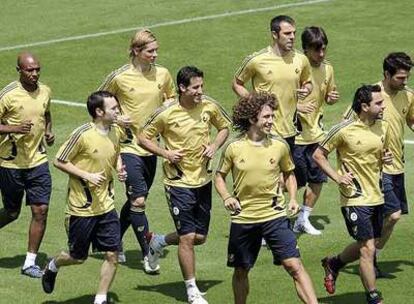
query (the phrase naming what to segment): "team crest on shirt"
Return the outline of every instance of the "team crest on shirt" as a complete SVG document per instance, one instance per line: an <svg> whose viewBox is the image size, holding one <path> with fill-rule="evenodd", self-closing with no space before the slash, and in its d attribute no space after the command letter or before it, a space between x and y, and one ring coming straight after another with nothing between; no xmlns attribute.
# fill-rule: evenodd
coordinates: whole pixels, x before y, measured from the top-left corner
<svg viewBox="0 0 414 304"><path fill-rule="evenodd" d="M406 114L407 113L407 109L405 106L402 110L402 114Z"/></svg>
<svg viewBox="0 0 414 304"><path fill-rule="evenodd" d="M276 161L275 159L271 158L269 161L272 166Z"/></svg>
<svg viewBox="0 0 414 304"><path fill-rule="evenodd" d="M158 87L158 89L161 90L162 88L162 86L159 82Z"/></svg>
<svg viewBox="0 0 414 304"><path fill-rule="evenodd" d="M328 83L328 79L325 79L324 82L325 85L329 84Z"/></svg>
<svg viewBox="0 0 414 304"><path fill-rule="evenodd" d="M270 75L274 73L270 70L268 70L267 75Z"/></svg>
<svg viewBox="0 0 414 304"><path fill-rule="evenodd" d="M210 114L206 112L203 112L201 115L201 119L203 123L207 123L210 119Z"/></svg>
<svg viewBox="0 0 414 304"><path fill-rule="evenodd" d="M381 142L384 143L385 139L385 137L383 136L381 136Z"/></svg>
<svg viewBox="0 0 414 304"><path fill-rule="evenodd" d="M296 74L299 74L300 73L300 69L298 68L296 68L295 71Z"/></svg>
<svg viewBox="0 0 414 304"><path fill-rule="evenodd" d="M134 92L135 90L132 86L129 90L129 92Z"/></svg>

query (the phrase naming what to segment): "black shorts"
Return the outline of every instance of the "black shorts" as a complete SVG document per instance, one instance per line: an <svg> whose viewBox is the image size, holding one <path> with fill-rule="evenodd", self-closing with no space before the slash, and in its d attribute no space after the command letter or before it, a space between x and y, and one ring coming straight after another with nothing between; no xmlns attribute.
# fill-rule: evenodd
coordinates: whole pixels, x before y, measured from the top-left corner
<svg viewBox="0 0 414 304"><path fill-rule="evenodd" d="M288 143L291 155L293 155L293 153L295 145L295 137L297 136L290 136L292 137L287 137L283 139Z"/></svg>
<svg viewBox="0 0 414 304"><path fill-rule="evenodd" d="M322 171L313 159L312 155L319 145L317 142L313 144L305 145L295 145L293 152L293 158L295 166L295 170L294 170L297 182L298 187L304 187L307 183L311 183L318 184L327 182L327 178L326 174Z"/></svg>
<svg viewBox="0 0 414 304"><path fill-rule="evenodd" d="M273 264L280 265L283 260L294 257L299 258L300 256L295 235L290 228L289 221L286 217L283 217L261 223L243 224L231 223L228 247L228 256L227 265L230 267L241 267L245 269L249 269L253 267L257 259L261 246L262 239L265 239L267 244L272 252L273 256Z"/></svg>
<svg viewBox="0 0 414 304"><path fill-rule="evenodd" d="M165 192L171 215L174 221L178 235L185 235L191 233L196 233L202 235L207 235L209 230L211 206L211 195L212 183L210 182L207 184L197 188L188 188L171 186L165 185Z"/></svg>
<svg viewBox="0 0 414 304"><path fill-rule="evenodd" d="M383 204L379 205L373 206L354 206L342 207L341 210L346 223L347 229L351 237L358 241L365 241L371 239L379 238L381 235L383 223Z"/></svg>
<svg viewBox="0 0 414 304"><path fill-rule="evenodd" d="M0 167L0 184L3 203L6 210L20 210L24 194L26 194L26 205L39 204L49 204L52 184L51 177L49 169L48 162L44 163L31 169L16 169Z"/></svg>
<svg viewBox="0 0 414 304"><path fill-rule="evenodd" d="M75 259L85 260L88 255L90 245L93 244L93 248L96 248L97 251L104 252L108 251L113 252L118 251L120 244L120 223L116 210L112 210L104 214L96 216L84 217L70 215L68 226L68 243L70 256Z"/></svg>
<svg viewBox="0 0 414 304"><path fill-rule="evenodd" d="M384 207L384 217L395 212L401 211L402 214L408 214L409 211L408 206L405 188L404 174L397 174L393 175L384 173L382 175L382 182L385 202Z"/></svg>
<svg viewBox="0 0 414 304"><path fill-rule="evenodd" d="M147 156L139 156L134 154L128 153L122 153L121 157L127 173L127 178L125 183L126 187L126 194L129 199L134 200L139 197L146 197L153 182L155 176L157 163L157 158L155 155Z"/></svg>

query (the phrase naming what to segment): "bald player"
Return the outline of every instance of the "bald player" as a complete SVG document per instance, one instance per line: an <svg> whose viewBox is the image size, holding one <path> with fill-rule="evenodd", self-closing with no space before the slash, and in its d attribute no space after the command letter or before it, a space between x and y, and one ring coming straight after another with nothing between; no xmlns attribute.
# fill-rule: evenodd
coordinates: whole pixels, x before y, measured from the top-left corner
<svg viewBox="0 0 414 304"><path fill-rule="evenodd" d="M43 275L40 267L35 263L37 255L45 230L51 190L51 179L46 152L45 143L50 146L54 141L50 109L51 91L49 87L39 82L41 66L38 59L32 54L27 51L18 55L16 69L19 74L19 80L14 81L5 87L0 93L0 186L2 197L3 207L0 211L0 229L17 219L20 213L23 197L25 196L26 205L30 205L32 216L29 231L28 247L25 261L20 273L33 278L39 278Z"/></svg>

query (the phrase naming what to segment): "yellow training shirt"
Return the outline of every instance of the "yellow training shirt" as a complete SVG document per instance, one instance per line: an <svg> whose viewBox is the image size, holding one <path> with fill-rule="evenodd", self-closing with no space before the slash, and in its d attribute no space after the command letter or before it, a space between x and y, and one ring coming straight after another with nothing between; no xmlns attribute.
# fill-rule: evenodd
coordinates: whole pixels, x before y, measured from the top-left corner
<svg viewBox="0 0 414 304"><path fill-rule="evenodd" d="M129 115L132 121L132 128L125 130L125 137L121 143L121 153L131 153L143 156L151 155L152 154L137 145L137 140L135 136L140 130L151 114L158 108L162 106L163 102L167 99L175 97L176 93L174 83L170 74L167 69L157 64L151 65L151 69L144 73L138 70L131 64L127 64L122 67L112 72L98 90L105 90L111 92L118 98L122 113Z"/></svg>
<svg viewBox="0 0 414 304"><path fill-rule="evenodd" d="M56 157L59 161L70 162L80 169L92 173L96 173L103 172L106 179L99 187L92 184L87 181L69 174L67 205L66 212L71 215L80 216L93 216L103 214L108 212L114 208L114 199L112 171L116 168L117 159L119 154L119 128L114 125L110 130L108 134L103 134L92 122L83 125L78 128L71 134L69 138L61 147L58 152Z"/></svg>
<svg viewBox="0 0 414 304"><path fill-rule="evenodd" d="M235 78L245 83L251 80L254 91L264 91L272 93L276 95L279 105L275 111L275 116L273 130L283 138L294 136L297 132L295 127L296 115L297 97L296 90L300 88L304 83L311 82L311 69L310 64L306 56L297 51L293 51L283 57L276 55L273 50L270 46L247 57L235 74Z"/></svg>
<svg viewBox="0 0 414 304"><path fill-rule="evenodd" d="M320 145L324 149L329 152L336 149L337 153L337 160L338 174L343 175L347 172L352 172L354 177L352 186L345 187L340 185L339 189L341 204L344 206L371 206L383 204L384 200L380 184L383 150L389 146L388 123L382 120L376 120L374 124L368 125L359 120L347 120L333 127Z"/></svg>
<svg viewBox="0 0 414 304"><path fill-rule="evenodd" d="M241 211L239 214L232 216L232 222L245 224L250 223L257 223L271 220L279 217L286 216L286 207L282 189L279 184L280 173L292 171L294 166L287 143L282 139L276 136L269 136L261 142L253 142L246 135L242 135L241 137L228 144L223 150L217 171L226 174L232 171L233 185L233 194L239 200L241 207Z"/></svg>
<svg viewBox="0 0 414 304"><path fill-rule="evenodd" d="M0 117L3 125L19 125L26 120L30 120L32 124L31 131L27 134L22 134L12 133L0 135L0 167L23 169L32 168L47 162L46 150L43 141L45 130L45 113L49 111L51 95L51 91L49 87L39 82L37 90L30 92L24 89L19 81L14 81L4 88L0 93Z"/></svg>
<svg viewBox="0 0 414 304"><path fill-rule="evenodd" d="M164 181L165 185L193 188L202 186L211 181L211 175L210 162L207 157L202 156L204 149L204 145L211 144L210 137L211 126L213 126L218 130L228 128L231 124L231 119L222 107L215 101L207 96L203 96L202 101L196 104L195 108L189 109L183 108L178 101L172 103L165 107L160 108L148 121L142 130L146 138L151 139L155 138L159 133L162 137L167 150L178 150L183 149L184 158L177 164L172 164L165 158L163 163L164 177Z"/></svg>
<svg viewBox="0 0 414 304"><path fill-rule="evenodd" d="M305 103L312 102L316 107L314 112L307 114L298 112L298 128L301 133L295 138L295 144L302 145L307 145L319 142L324 138L323 123L322 124L323 112L323 108L328 93L334 90L335 86L333 67L328 62L324 62L318 67L312 67L312 79L313 89L310 95L306 97L303 101L297 101L300 103Z"/></svg>

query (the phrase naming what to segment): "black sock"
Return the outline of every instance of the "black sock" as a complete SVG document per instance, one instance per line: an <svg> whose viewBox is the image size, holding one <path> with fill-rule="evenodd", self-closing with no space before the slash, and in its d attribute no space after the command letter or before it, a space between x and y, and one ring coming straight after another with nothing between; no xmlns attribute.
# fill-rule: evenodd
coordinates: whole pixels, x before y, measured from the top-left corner
<svg viewBox="0 0 414 304"><path fill-rule="evenodd" d="M130 211L130 221L137 239L140 245L142 251L142 255L143 257L148 255L149 247L146 238L146 236L149 230L149 227L147 219L145 212L138 212Z"/></svg>
<svg viewBox="0 0 414 304"><path fill-rule="evenodd" d="M131 223L130 214L130 204L129 199L123 206L120 213L120 221L121 239L122 239L126 231L129 227Z"/></svg>
<svg viewBox="0 0 414 304"><path fill-rule="evenodd" d="M342 262L340 258L340 255L338 255L332 259L332 265L331 265L333 269L337 272L338 271L346 265L346 263Z"/></svg>

